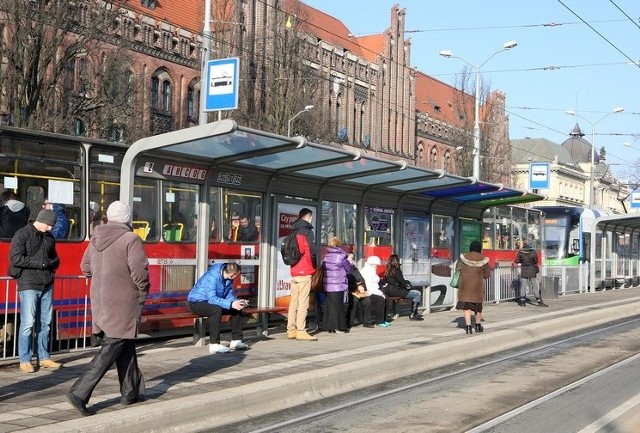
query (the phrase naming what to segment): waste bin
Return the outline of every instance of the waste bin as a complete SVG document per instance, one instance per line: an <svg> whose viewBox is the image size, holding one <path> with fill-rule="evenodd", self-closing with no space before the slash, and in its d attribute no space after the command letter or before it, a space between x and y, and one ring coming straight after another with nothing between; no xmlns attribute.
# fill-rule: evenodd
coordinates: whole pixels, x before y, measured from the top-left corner
<svg viewBox="0 0 640 433"><path fill-rule="evenodd" d="M541 289L543 301L545 299L554 299L558 298L559 293L560 289L560 276L546 276L542 278L542 285Z"/></svg>

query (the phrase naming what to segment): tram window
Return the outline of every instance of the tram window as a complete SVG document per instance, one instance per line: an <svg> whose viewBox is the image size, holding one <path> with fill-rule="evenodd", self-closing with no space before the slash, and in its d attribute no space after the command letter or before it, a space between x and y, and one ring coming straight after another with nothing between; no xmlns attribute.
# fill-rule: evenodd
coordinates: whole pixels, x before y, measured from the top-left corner
<svg viewBox="0 0 640 433"><path fill-rule="evenodd" d="M190 238L194 233L193 229L194 217L197 213L198 197L199 186L194 184L167 181L163 183L162 210L163 214L162 221L162 236L165 241L170 242L189 241L194 242L195 238Z"/></svg>
<svg viewBox="0 0 640 433"><path fill-rule="evenodd" d="M215 243L220 242L221 238L221 227L219 223L222 219L221 218L221 210L219 188L215 187L211 187L209 191L210 217L209 215L209 242Z"/></svg>
<svg viewBox="0 0 640 433"><path fill-rule="evenodd" d="M261 221L262 199L259 194L229 190L225 190L223 200L223 216L222 233L223 239L227 242L252 243L258 243L260 239L261 227Z"/></svg>
<svg viewBox="0 0 640 433"><path fill-rule="evenodd" d="M134 226L138 229L143 226L144 230L136 230L136 233L142 235L146 232L147 234L144 240L148 242L153 241L158 241L160 237L160 230L161 224L158 224L159 218L158 213L159 208L158 191L160 192L159 181L145 178L135 178L133 198L132 219L137 222Z"/></svg>
<svg viewBox="0 0 640 433"><path fill-rule="evenodd" d="M82 194L82 186L79 181L84 178L82 161L83 155L82 147L71 143L59 144L7 136L3 136L0 140L0 152L3 156L0 160L0 187L2 191L10 190L16 194L19 201L23 202L29 209L29 220L35 219L48 195L56 202L64 205L66 217L74 220L79 219L80 205ZM68 234L67 239L80 239L79 232L75 229Z"/></svg>
<svg viewBox="0 0 640 433"><path fill-rule="evenodd" d="M90 168L89 175L90 179L89 184L89 202L86 209L88 217L88 231L90 237L95 227L106 222L106 210L111 203L119 199L120 168L124 153L123 149L109 149L96 146L91 148L89 154L89 160ZM81 228L80 219L76 219L74 225L79 231Z"/></svg>

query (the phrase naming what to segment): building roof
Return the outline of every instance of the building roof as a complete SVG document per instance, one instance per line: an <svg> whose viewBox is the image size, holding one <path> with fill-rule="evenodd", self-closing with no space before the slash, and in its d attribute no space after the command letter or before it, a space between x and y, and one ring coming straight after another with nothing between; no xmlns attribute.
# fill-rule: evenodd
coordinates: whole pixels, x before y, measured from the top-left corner
<svg viewBox="0 0 640 433"><path fill-rule="evenodd" d="M543 138L526 138L524 139L514 139L510 140L511 150L511 158L513 164L536 162L545 162L556 163L567 166L580 171L582 170L575 160L573 159L571 154L567 148Z"/></svg>
<svg viewBox="0 0 640 433"><path fill-rule="evenodd" d="M562 146L566 148L570 153L573 160L577 163L591 163L592 153L592 144L583 138L583 134L577 122L573 129L570 133L570 137L562 143ZM598 152L593 152L594 162L597 164L600 160Z"/></svg>
<svg viewBox="0 0 640 433"><path fill-rule="evenodd" d="M458 89L417 70L415 75L416 97L416 111L427 114L433 118L444 121L454 126L461 127L464 125L464 113L459 111L464 100L463 98L467 98L466 105L470 107L473 114L474 104L474 100L472 95L464 94Z"/></svg>
<svg viewBox="0 0 640 433"><path fill-rule="evenodd" d="M287 0L283 9L294 15L297 21L297 28L303 32L311 34L319 39L337 47L340 47L351 52L357 56L362 58L369 59L359 44L359 40L353 36L350 30L338 19L297 0Z"/></svg>
<svg viewBox="0 0 640 433"><path fill-rule="evenodd" d="M203 29L204 6L204 2L191 0L183 2L171 1L156 1L156 6L153 8L142 6L140 0L127 0L124 6L128 9L136 12L193 32L199 32Z"/></svg>

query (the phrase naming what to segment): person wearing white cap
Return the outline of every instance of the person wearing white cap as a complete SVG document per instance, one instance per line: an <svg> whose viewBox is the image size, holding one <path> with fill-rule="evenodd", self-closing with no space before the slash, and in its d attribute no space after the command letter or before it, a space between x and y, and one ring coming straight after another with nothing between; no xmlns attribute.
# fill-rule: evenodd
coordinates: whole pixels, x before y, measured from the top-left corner
<svg viewBox="0 0 640 433"><path fill-rule="evenodd" d="M92 415L94 412L86 407L93 390L115 361L120 384L121 404L128 405L141 401L144 397L144 380L138 367L135 340L138 334L138 326L144 302L149 290L148 259L143 247L141 238L133 232L130 226L131 218L131 209L125 202L115 201L107 209L107 223L95 227L90 243L84 253L80 266L83 274L91 279L91 304L93 333L102 336L102 343L99 351L94 357L87 369L72 386L66 397L75 409L83 416Z"/></svg>
<svg viewBox="0 0 640 433"><path fill-rule="evenodd" d="M364 323L364 327L372 328L376 325L383 327L391 326L386 320L386 313L385 309L386 305L386 297L379 287L380 278L377 272L377 266L381 265L381 259L377 256L371 256L367 258L363 267L360 271L360 273L364 280L367 292L369 292L372 304L372 309L374 312L376 319L375 323Z"/></svg>
<svg viewBox="0 0 640 433"><path fill-rule="evenodd" d="M49 333L52 316L52 305L54 274L60 263L55 247L55 238L49 233L56 222L56 215L53 210L43 209L38 214L35 221L18 230L12 238L9 256L10 265L9 274L18 281L18 293L20 300L20 323L18 345L18 350L20 363L19 367L20 371L32 374L35 370L30 360L33 356L32 343L33 333L37 328L37 349L38 367L43 368L60 368L61 364L52 360L48 351ZM39 329L35 326L39 323Z"/></svg>

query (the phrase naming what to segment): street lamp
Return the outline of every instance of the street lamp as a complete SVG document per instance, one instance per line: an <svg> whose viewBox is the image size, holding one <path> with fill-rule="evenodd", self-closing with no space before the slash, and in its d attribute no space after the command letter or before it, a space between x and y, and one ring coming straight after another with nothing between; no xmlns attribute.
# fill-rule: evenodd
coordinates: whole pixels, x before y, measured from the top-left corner
<svg viewBox="0 0 640 433"><path fill-rule="evenodd" d="M289 138L291 135L291 127L292 121L302 114L309 111L314 108L314 105L306 105L304 109L295 114L293 117L288 120L288 124L287 135Z"/></svg>
<svg viewBox="0 0 640 433"><path fill-rule="evenodd" d="M617 107L602 117L597 121L593 123L588 120L573 110L566 110L566 113L572 116L579 117L591 125L592 128L591 133L592 137L591 150L591 161L590 174L589 189L590 187L589 207L591 210L594 206L595 196L594 174L595 154L595 128L597 124L609 116L613 114L620 113L624 111L624 107Z"/></svg>
<svg viewBox="0 0 640 433"><path fill-rule="evenodd" d="M203 29L202 54L202 58L200 86L200 108L198 124L203 125L207 123L208 117L208 113L205 109L205 104L207 88L205 81L207 70L207 65L210 59L211 33L211 28L210 24L211 20L211 6L212 8L211 0L205 0L204 22ZM220 120L220 111L218 120Z"/></svg>
<svg viewBox="0 0 640 433"><path fill-rule="evenodd" d="M475 92L474 96L475 100L474 121L473 140L473 175L476 179L480 180L480 137L479 114L479 80L480 76L479 73L481 68L496 55L501 52L506 51L517 46L517 41L509 41L504 44L502 49L495 52L490 56L481 64L478 67L472 64L463 58L458 56L454 56L452 52L448 50L439 51L439 55L448 58L456 58L462 61L471 67L475 69Z"/></svg>

